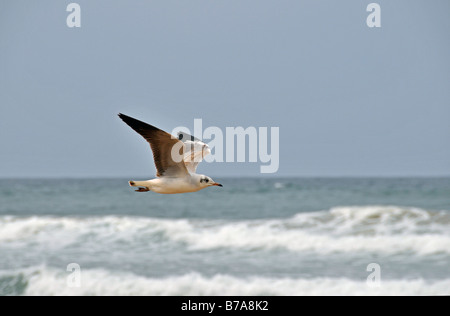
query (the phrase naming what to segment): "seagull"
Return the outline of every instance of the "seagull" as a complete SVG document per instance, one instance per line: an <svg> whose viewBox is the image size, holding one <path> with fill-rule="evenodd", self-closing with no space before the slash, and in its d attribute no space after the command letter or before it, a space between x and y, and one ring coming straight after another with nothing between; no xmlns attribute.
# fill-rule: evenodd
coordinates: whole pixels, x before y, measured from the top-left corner
<svg viewBox="0 0 450 316"><path fill-rule="evenodd" d="M124 122L140 135L149 143L152 150L157 173L155 179L144 181L129 181L129 186L138 188L135 192L147 192L151 191L162 194L172 194L194 192L199 191L207 187L214 186L222 187L222 184L216 182L207 176L196 173L197 166L205 156L211 153L209 146L198 139L188 134L182 132L178 133L178 138L158 128L128 116L121 113L118 115Z"/></svg>

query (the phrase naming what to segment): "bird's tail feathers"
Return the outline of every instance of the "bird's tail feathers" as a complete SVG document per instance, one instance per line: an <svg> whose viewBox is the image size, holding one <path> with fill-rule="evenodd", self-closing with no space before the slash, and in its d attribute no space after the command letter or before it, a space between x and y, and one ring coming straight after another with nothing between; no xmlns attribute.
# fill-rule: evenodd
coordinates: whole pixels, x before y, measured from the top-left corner
<svg viewBox="0 0 450 316"><path fill-rule="evenodd" d="M148 181L129 181L129 185L133 187L137 187L141 186L144 187L148 187L149 185Z"/></svg>
<svg viewBox="0 0 450 316"><path fill-rule="evenodd" d="M148 181L129 181L129 185L132 187L138 187L138 190L135 191L139 192L147 192L151 190L150 185Z"/></svg>

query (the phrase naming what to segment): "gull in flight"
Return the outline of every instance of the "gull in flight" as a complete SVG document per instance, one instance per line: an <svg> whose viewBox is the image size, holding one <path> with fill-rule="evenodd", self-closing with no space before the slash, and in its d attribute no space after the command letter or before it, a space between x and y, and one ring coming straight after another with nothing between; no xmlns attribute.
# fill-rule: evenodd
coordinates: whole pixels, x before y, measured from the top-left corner
<svg viewBox="0 0 450 316"><path fill-rule="evenodd" d="M146 192L151 191L163 194L170 194L195 192L211 186L218 186L222 187L222 185L214 181L208 176L197 174L196 170L203 157L211 153L209 146L193 136L180 132L177 138L168 133L153 126L130 117L123 114L119 114L120 118L135 131L138 133L149 143L152 150L155 164L157 170L156 179L144 181L129 181L129 185L133 187L138 187L137 192Z"/></svg>

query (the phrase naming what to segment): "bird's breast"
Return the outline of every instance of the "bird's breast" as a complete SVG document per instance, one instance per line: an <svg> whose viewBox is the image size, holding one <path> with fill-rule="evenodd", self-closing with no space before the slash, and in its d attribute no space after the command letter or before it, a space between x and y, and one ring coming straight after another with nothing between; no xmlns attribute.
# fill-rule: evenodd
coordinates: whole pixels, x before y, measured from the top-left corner
<svg viewBox="0 0 450 316"><path fill-rule="evenodd" d="M152 187L152 191L163 194L171 194L182 193L195 192L201 189L199 186L195 186L189 178L168 178L170 177L165 178L155 179Z"/></svg>

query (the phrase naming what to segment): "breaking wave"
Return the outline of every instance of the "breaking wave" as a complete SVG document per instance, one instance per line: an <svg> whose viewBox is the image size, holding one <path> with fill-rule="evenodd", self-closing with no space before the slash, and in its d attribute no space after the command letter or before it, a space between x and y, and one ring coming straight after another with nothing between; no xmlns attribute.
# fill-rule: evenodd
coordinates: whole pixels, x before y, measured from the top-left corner
<svg viewBox="0 0 450 316"><path fill-rule="evenodd" d="M142 217L116 216L90 217L69 217L35 216L27 217L5 216L0 217L0 246L8 246L20 244L29 244L58 249L79 243L122 244L139 243L157 245L163 243L169 243L184 247L191 251L226 248L261 250L283 249L298 252L302 251L323 253L356 252L364 251L386 253L413 253L417 255L425 255L441 253L450 254L450 215L449 211L432 212L421 209L392 206L365 206L363 207L338 207L325 211L305 213L300 213L290 218L234 221L186 219L162 219Z"/></svg>
<svg viewBox="0 0 450 316"><path fill-rule="evenodd" d="M0 295L24 295L29 296L40 295L54 295L58 296L73 295L110 295L117 296L140 295L191 295L195 296L208 295L216 296L243 295L342 295L449 295L450 279L431 282L422 279L410 280L394 280L382 281L379 287L371 287L363 280L354 280L343 278L314 278L310 279L294 278L238 277L227 275L217 275L206 277L198 273L190 273L178 276L173 276L162 278L150 278L129 273L113 272L102 269L81 271L79 287L72 287L68 285L69 273L42 266L38 266L12 272L0 271Z"/></svg>

